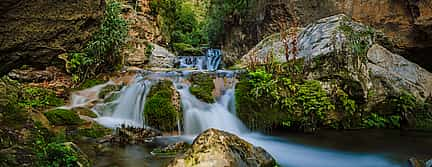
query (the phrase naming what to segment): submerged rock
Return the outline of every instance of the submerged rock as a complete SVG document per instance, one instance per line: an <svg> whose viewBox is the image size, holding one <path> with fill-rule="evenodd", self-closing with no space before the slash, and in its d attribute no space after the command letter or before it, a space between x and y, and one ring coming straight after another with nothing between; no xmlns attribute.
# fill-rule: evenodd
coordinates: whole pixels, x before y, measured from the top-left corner
<svg viewBox="0 0 432 167"><path fill-rule="evenodd" d="M241 167L253 166L272 167L276 165L274 158L261 147L256 147L244 140L232 134L222 131L214 129L209 129L198 136L194 141L190 149L185 154L184 158L177 158L168 165L170 167L199 166L205 167L208 166Z"/></svg>
<svg viewBox="0 0 432 167"><path fill-rule="evenodd" d="M105 136L104 138L98 141L98 143L111 143L126 144L130 144L145 143L149 141L154 137L158 136L162 136L162 134L160 131L150 128L143 128L127 127L123 127L121 128L117 128L114 135Z"/></svg>

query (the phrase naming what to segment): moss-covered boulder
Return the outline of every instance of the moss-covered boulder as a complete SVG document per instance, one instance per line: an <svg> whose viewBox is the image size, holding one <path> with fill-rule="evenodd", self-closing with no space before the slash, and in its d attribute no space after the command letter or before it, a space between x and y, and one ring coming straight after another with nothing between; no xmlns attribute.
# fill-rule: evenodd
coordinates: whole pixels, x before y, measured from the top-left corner
<svg viewBox="0 0 432 167"><path fill-rule="evenodd" d="M57 97L56 93L52 90L44 88L27 86L22 89L19 99L19 103L20 107L26 108L29 109L46 109L52 107L56 107L64 105L64 99Z"/></svg>
<svg viewBox="0 0 432 167"><path fill-rule="evenodd" d="M195 73L197 74L192 74L191 79L190 77L191 85L189 89L190 92L199 99L207 103L213 103L215 102L215 98L213 96L213 91L215 88L214 82L213 81L213 77L210 75L212 74L202 73Z"/></svg>
<svg viewBox="0 0 432 167"><path fill-rule="evenodd" d="M77 113L73 111L64 109L55 109L45 112L44 114L49 121L50 124L53 125L78 125L82 123L82 121Z"/></svg>
<svg viewBox="0 0 432 167"><path fill-rule="evenodd" d="M162 131L171 131L176 129L177 125L177 120L181 118L179 118L180 114L178 109L174 103L174 99L176 94L176 92L171 81L166 80L162 80L155 84L151 89L147 97L147 98L144 110L144 117L147 125L153 127Z"/></svg>
<svg viewBox="0 0 432 167"><path fill-rule="evenodd" d="M25 110L20 107L19 103L20 91L21 91L20 86L18 83L6 77L2 77L1 79L0 77L0 120L1 124L0 127L2 125L10 127L19 127L24 126L26 121L29 119L29 115Z"/></svg>
<svg viewBox="0 0 432 167"><path fill-rule="evenodd" d="M222 166L227 167L250 166L272 167L276 166L276 162L272 156L261 147L256 147L235 135L222 131L214 129L209 129L198 136L194 141L191 147L182 158L177 158L168 165L170 167L197 166Z"/></svg>
<svg viewBox="0 0 432 167"><path fill-rule="evenodd" d="M97 117L97 114L90 109L85 107L77 107L70 110L78 114L79 115L88 116L86 117L95 118Z"/></svg>

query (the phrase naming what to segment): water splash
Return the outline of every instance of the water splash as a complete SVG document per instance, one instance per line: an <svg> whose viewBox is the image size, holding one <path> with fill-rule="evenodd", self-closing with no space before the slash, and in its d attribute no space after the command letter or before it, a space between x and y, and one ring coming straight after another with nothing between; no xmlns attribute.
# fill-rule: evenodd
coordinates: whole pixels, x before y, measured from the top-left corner
<svg viewBox="0 0 432 167"><path fill-rule="evenodd" d="M129 126L140 127L144 127L144 122L145 122L143 114L145 102L147 96L153 83L149 80L145 80L142 75L137 75L133 83L127 87L125 91L121 95L118 101L118 103L112 115L108 116L99 117L95 120L102 125L112 128L121 126L123 124Z"/></svg>

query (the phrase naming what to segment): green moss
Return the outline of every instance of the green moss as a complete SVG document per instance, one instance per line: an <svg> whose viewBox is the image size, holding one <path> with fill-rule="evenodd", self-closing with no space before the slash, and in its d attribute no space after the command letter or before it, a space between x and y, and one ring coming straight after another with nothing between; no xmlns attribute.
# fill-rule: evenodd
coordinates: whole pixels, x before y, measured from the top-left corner
<svg viewBox="0 0 432 167"><path fill-rule="evenodd" d="M78 132L79 136L82 136L94 138L99 138L109 134L113 131L112 130L104 127L98 124L94 124L89 128L82 128L78 129Z"/></svg>
<svg viewBox="0 0 432 167"><path fill-rule="evenodd" d="M89 79L85 80L82 84L79 84L81 85L77 88L81 90L83 89L87 89L95 86L98 85L105 83L106 81L98 79Z"/></svg>
<svg viewBox="0 0 432 167"><path fill-rule="evenodd" d="M51 90L43 88L35 87L25 87L22 91L22 92L19 98L19 102L18 102L20 107L31 109L32 108L44 109L44 108L61 106L64 105L64 100L60 98L57 97L55 92Z"/></svg>
<svg viewBox="0 0 432 167"><path fill-rule="evenodd" d="M201 49L193 47L192 45L184 43L174 43L173 45L176 52L181 55L194 55L199 56L204 55L204 54Z"/></svg>
<svg viewBox="0 0 432 167"><path fill-rule="evenodd" d="M191 85L189 89L192 95L196 96L199 99L207 103L214 103L215 101L214 97L213 96L213 91L215 87L213 81L212 77L208 74L202 73L198 73L200 74L195 74L191 76Z"/></svg>
<svg viewBox="0 0 432 167"><path fill-rule="evenodd" d="M157 129L164 131L169 131L174 130L177 126L177 116L178 112L175 107L172 100L173 95L174 91L172 88L172 82L164 80L153 86L149 93L145 106L144 112L144 116L146 121L146 124Z"/></svg>
<svg viewBox="0 0 432 167"><path fill-rule="evenodd" d="M73 108L72 111L79 114L80 115L87 116L93 118L97 118L97 114L96 114L90 109L82 107L77 107L79 108Z"/></svg>
<svg viewBox="0 0 432 167"><path fill-rule="evenodd" d="M116 91L119 91L120 90L120 86L116 85L108 85L104 87L100 90L100 91L98 95L99 98L103 99L107 97L112 93Z"/></svg>
<svg viewBox="0 0 432 167"><path fill-rule="evenodd" d="M51 125L78 125L82 123L82 121L77 113L74 112L70 110L60 109L54 109L56 110L51 110L44 113L44 114L47 118L49 121Z"/></svg>

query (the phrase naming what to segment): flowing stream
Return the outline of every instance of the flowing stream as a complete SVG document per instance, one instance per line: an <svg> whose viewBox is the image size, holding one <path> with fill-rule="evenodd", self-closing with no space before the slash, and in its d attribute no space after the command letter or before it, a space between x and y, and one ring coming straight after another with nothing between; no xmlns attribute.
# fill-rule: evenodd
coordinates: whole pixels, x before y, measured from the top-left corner
<svg viewBox="0 0 432 167"><path fill-rule="evenodd" d="M233 133L257 146L262 147L275 157L278 163L283 166L292 167L332 167L336 166L355 167L373 167L378 166L382 167L401 166L403 165L389 159L383 155L377 154L358 153L328 149L298 144L282 138L263 135L259 133L250 131L237 117L235 113L235 100L234 96L235 88L235 73L231 71L220 71L214 72L221 82L219 83L215 82L218 94L217 101L212 104L206 103L199 100L189 92L189 84L185 79L192 73L203 72L201 71L183 71L161 72L146 72L146 74L137 74L133 83L120 91L120 98L114 102L113 107L108 107L112 111L105 111L107 107L102 107L97 105L93 108L100 116L95 120L106 127L117 127L123 124L127 124L131 126L144 127L143 111L146 97L153 83L160 79L171 79L180 95L183 109L184 126L183 124L184 135L179 138L190 142L201 132L211 128L215 128Z"/></svg>

